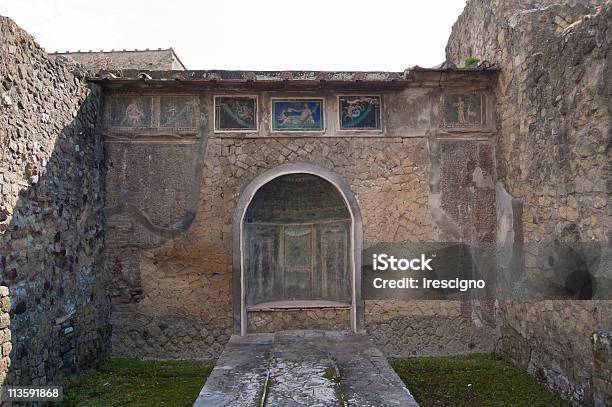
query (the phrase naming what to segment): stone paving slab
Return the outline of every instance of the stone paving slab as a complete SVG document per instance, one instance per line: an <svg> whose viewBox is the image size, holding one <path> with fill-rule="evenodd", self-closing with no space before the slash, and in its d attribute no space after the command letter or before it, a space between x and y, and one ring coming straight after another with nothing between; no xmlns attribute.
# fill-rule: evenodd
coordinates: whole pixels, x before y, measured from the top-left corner
<svg viewBox="0 0 612 407"><path fill-rule="evenodd" d="M194 404L194 407L308 407L394 407L398 406L412 407L418 405L383 355L365 335L347 332L308 330L278 332L273 334L252 334L242 337L233 335ZM265 404L261 404L265 394Z"/></svg>

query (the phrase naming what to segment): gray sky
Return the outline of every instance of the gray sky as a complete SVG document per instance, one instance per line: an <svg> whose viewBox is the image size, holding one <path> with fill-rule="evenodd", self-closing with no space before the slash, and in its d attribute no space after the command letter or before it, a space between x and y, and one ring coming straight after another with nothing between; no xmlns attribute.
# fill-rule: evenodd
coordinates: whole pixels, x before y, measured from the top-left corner
<svg viewBox="0 0 612 407"><path fill-rule="evenodd" d="M0 0L0 14L10 17L31 34L47 51L164 48L172 46L188 69L247 69L270 70L300 69L311 70L401 70L416 65L429 67L444 61L444 49L452 26L465 5L465 0L314 0L307 1L287 0L202 0L198 1L166 0L109 0L99 1L67 0Z"/></svg>

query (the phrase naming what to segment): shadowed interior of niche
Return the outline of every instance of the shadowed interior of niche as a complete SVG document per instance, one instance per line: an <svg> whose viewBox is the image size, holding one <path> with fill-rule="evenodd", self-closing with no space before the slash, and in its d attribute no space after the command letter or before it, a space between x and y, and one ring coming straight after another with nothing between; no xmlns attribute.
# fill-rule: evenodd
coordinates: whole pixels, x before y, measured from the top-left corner
<svg viewBox="0 0 612 407"><path fill-rule="evenodd" d="M247 307L266 302L286 302L318 300L350 304L350 241L351 219L348 209L340 193L333 185L321 178L310 174L292 174L278 177L260 188L247 209L244 220L244 244L247 290Z"/></svg>

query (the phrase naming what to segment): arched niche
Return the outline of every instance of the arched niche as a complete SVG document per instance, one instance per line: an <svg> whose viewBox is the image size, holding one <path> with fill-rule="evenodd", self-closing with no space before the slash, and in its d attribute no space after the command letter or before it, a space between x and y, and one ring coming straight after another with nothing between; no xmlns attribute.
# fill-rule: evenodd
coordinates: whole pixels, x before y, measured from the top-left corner
<svg viewBox="0 0 612 407"><path fill-rule="evenodd" d="M260 304L279 303L290 307L292 302L302 305L306 302L315 303L346 305L350 308L350 326L353 331L362 330L363 308L361 297L361 269L362 225L360 211L354 195L341 177L327 169L307 163L292 163L278 166L258 176L245 187L241 194L234 214L232 227L233 237L234 314L235 330L243 335L247 333L247 312Z"/></svg>

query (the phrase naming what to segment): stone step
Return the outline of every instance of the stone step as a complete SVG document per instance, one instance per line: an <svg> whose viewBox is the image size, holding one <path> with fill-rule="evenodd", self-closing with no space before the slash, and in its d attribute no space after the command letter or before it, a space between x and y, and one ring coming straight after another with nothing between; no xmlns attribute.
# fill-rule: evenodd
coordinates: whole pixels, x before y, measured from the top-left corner
<svg viewBox="0 0 612 407"><path fill-rule="evenodd" d="M363 407L410 407L418 405L383 355L365 335L348 332L308 330L278 332L271 334L251 334L243 337L235 336L231 338L195 402L193 407L255 407L259 406L290 407L336 407L340 406Z"/></svg>

